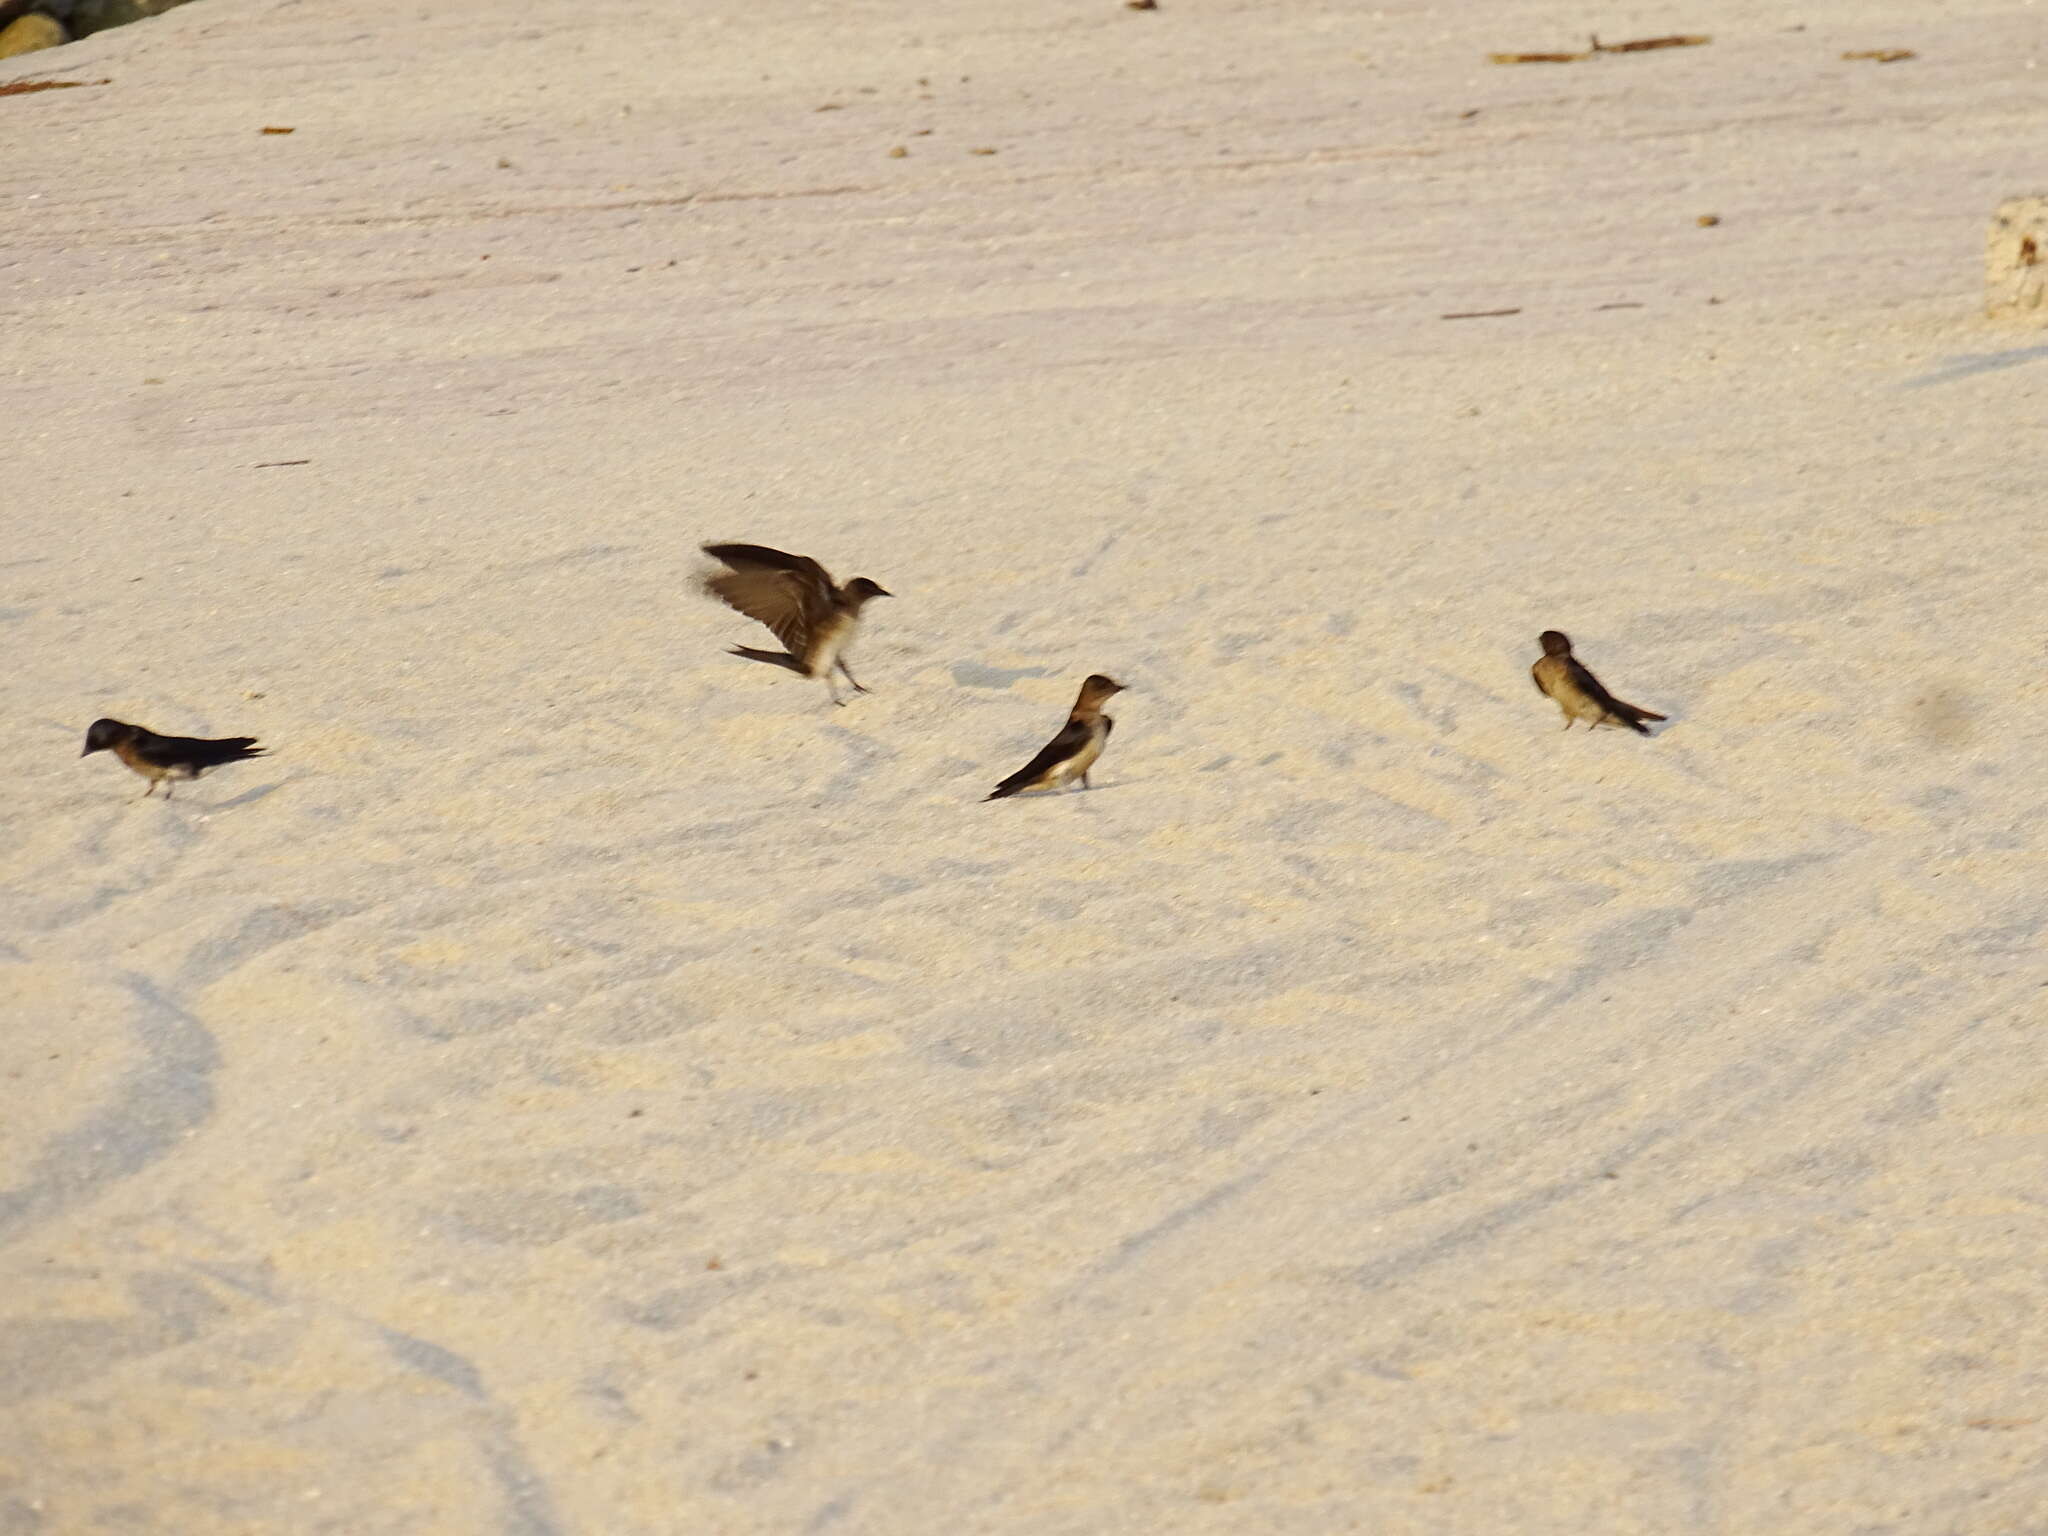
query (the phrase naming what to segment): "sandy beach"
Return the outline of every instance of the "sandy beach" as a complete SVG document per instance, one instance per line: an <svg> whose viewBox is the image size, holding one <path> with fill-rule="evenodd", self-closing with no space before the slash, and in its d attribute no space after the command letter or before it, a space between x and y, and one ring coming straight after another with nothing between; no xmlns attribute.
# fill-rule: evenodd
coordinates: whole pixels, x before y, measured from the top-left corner
<svg viewBox="0 0 2048 1536"><path fill-rule="evenodd" d="M2033 4L1278 6L1242 0L762 3L205 0L0 69L91 84L3 97L0 600L12 769L0 844L0 1535L306 1533L346 1536L1062 1536L1161 1532L1275 1536L2024 1536L2048 1519L2048 1181L2043 761L2048 759L2048 334L1983 315L1985 222L2003 197L2048 191L2048 12ZM884 584L852 661L872 693L835 710L818 684L724 654L767 634L695 590L711 540L772 544ZM983 804L1099 670L1128 684L1091 791ZM270 747L163 800L81 740L99 715ZM1671 717L1653 738L1561 728L1527 671L1553 626L1620 695ZM1502 67L1489 52L1581 48L1694 31L1702 47Z"/></svg>

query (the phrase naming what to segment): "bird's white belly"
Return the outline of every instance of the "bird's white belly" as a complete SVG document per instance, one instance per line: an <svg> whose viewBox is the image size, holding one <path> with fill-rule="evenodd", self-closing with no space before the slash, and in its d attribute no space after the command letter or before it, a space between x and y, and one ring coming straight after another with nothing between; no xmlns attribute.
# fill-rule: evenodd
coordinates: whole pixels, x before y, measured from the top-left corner
<svg viewBox="0 0 2048 1536"><path fill-rule="evenodd" d="M1086 744L1070 758L1053 769L1049 777L1051 784L1062 785L1077 781L1090 770L1103 752L1106 734L1098 725Z"/></svg>
<svg viewBox="0 0 2048 1536"><path fill-rule="evenodd" d="M855 626L850 618L842 617L820 632L812 648L809 664L810 675L814 677L827 677L839 659L849 648L853 637Z"/></svg>

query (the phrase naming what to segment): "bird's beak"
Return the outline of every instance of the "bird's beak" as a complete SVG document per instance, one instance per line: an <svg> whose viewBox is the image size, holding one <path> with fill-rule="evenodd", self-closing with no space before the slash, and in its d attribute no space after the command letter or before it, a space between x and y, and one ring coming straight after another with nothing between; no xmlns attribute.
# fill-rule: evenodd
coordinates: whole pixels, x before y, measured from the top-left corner
<svg viewBox="0 0 2048 1536"><path fill-rule="evenodd" d="M96 750L102 750L91 745L87 745L81 753L80 756L92 755Z"/></svg>
<svg viewBox="0 0 2048 1536"><path fill-rule="evenodd" d="M894 594L887 590L878 588L874 595L893 598Z"/></svg>

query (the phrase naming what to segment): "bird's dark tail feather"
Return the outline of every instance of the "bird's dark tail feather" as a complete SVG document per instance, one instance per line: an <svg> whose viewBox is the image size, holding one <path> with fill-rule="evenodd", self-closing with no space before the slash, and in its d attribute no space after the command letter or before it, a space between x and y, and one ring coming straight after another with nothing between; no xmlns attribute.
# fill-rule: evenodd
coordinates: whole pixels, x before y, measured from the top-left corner
<svg viewBox="0 0 2048 1536"><path fill-rule="evenodd" d="M728 653L748 659L783 667L803 675L810 675L803 663L795 657L785 652L777 652L754 648L737 646L730 648Z"/></svg>
<svg viewBox="0 0 2048 1536"><path fill-rule="evenodd" d="M985 802L1011 797L1025 787L1024 775L1017 775L1003 781L985 798Z"/></svg>
<svg viewBox="0 0 2048 1536"><path fill-rule="evenodd" d="M266 749L255 745L257 738L227 738L207 742L202 766L217 766L266 755Z"/></svg>
<svg viewBox="0 0 2048 1536"><path fill-rule="evenodd" d="M1665 721L1667 716L1619 701L1615 701L1610 713L1637 732L1646 736L1652 734L1642 721Z"/></svg>

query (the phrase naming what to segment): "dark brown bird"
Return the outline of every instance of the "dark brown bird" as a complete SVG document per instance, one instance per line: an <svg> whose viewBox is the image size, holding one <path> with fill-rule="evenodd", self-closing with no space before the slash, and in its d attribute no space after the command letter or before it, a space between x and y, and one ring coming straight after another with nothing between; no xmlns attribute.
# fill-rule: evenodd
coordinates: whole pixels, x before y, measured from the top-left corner
<svg viewBox="0 0 2048 1536"><path fill-rule="evenodd" d="M841 588L817 561L761 546L736 544L705 544L702 549L730 569L703 577L703 588L739 612L766 625L786 647L786 654L746 647L732 647L730 654L785 667L807 677L824 678L834 705L840 704L832 674L835 666L857 692L869 692L854 677L844 659L854 637L863 605L871 598L893 595L867 577L857 577Z"/></svg>
<svg viewBox="0 0 2048 1536"><path fill-rule="evenodd" d="M1009 797L1027 790L1054 788L1077 780L1088 789L1088 773L1101 754L1115 722L1102 712L1102 705L1125 686L1102 674L1091 674L1084 682L1066 724L1024 768L1002 781L986 799L991 800Z"/></svg>
<svg viewBox="0 0 2048 1536"><path fill-rule="evenodd" d="M1586 720L1593 729L1605 721L1624 725L1645 736L1651 734L1644 721L1663 721L1668 717L1616 699L1585 666L1573 656L1571 642L1565 634L1551 629L1538 638L1545 655L1532 666L1532 674L1537 690L1557 702L1565 717L1564 729L1569 730L1575 720Z"/></svg>
<svg viewBox="0 0 2048 1536"><path fill-rule="evenodd" d="M90 726L82 756L111 749L128 768L151 782L143 798L152 797L159 782L164 783L166 800L172 797L172 782L195 779L214 767L266 755L253 737L205 739L160 735L142 727L102 717Z"/></svg>

